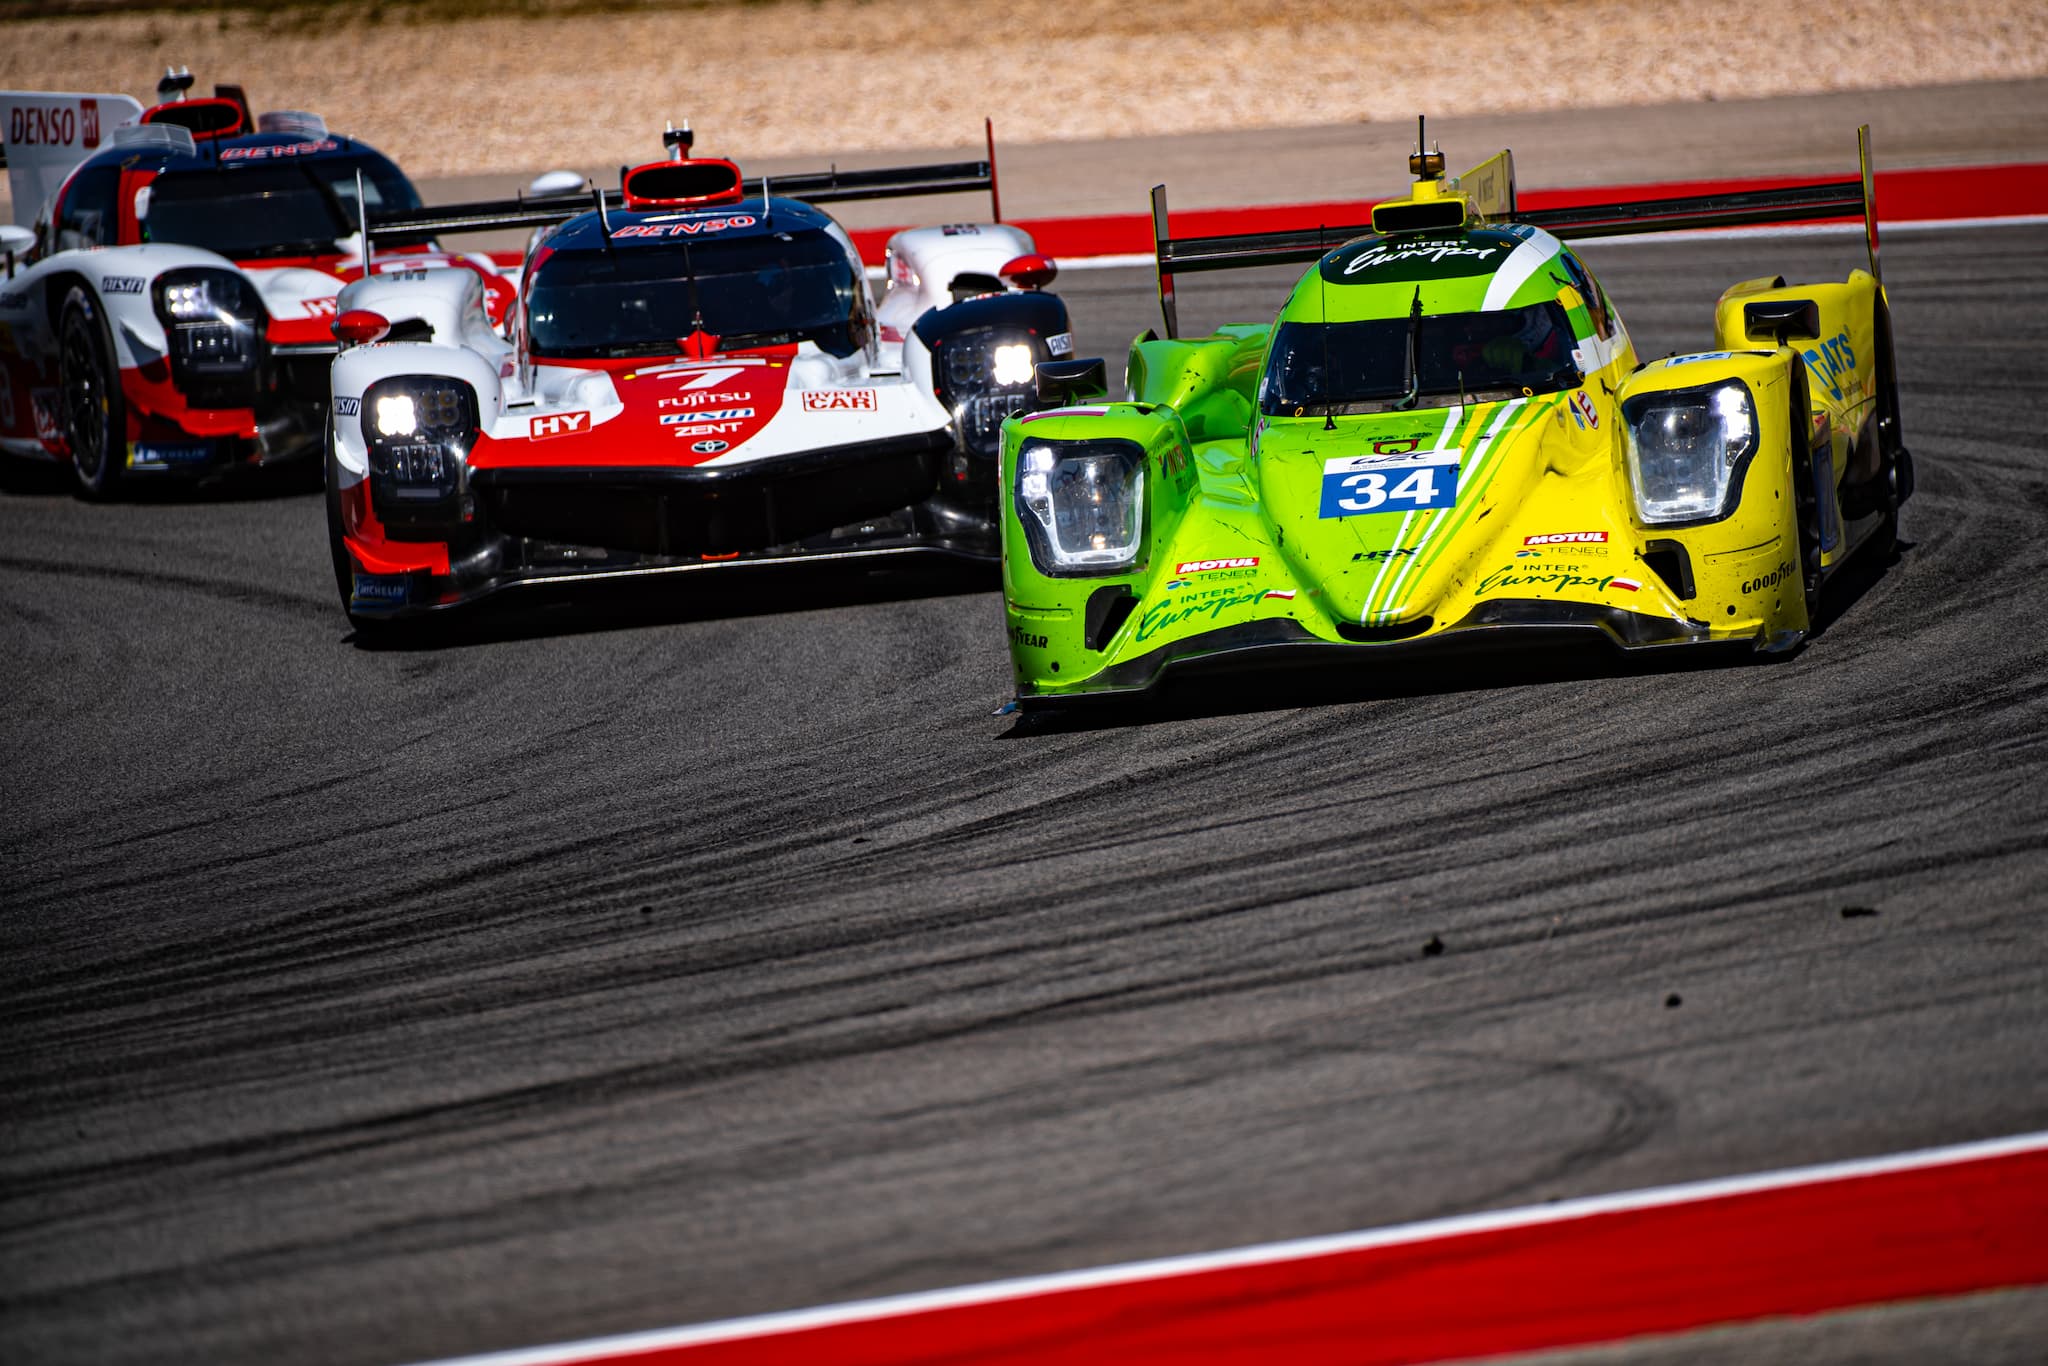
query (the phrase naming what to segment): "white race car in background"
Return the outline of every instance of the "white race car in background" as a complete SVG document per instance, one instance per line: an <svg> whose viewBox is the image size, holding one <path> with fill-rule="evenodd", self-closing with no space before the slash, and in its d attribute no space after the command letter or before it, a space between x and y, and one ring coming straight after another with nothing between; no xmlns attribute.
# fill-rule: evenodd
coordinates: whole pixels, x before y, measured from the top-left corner
<svg viewBox="0 0 2048 1366"><path fill-rule="evenodd" d="M504 587L576 577L663 574L736 564L935 554L993 564L999 554L995 473L1002 421L1034 399L1037 364L1072 354L1066 306L1041 288L1055 273L1023 230L995 221L901 231L888 243L886 289L877 307L853 239L815 201L994 188L993 162L780 178L770 193L727 160L691 157L688 130L669 132L672 158L628 170L620 190L565 204L515 202L373 219L375 234L544 225L530 246L509 336L492 327L474 274L434 268L365 278L343 289L337 330L348 345L334 363L329 475L331 544L340 597L359 629L471 600Z"/></svg>
<svg viewBox="0 0 2048 1366"><path fill-rule="evenodd" d="M369 259L358 229L363 213L418 209L415 189L391 161L361 142L333 132L315 115L286 111L253 116L239 87L221 86L211 98L189 98L190 73L175 71L158 85L161 102L148 110L126 95L0 91L0 130L15 211L38 214L33 225L0 228L6 278L0 281L0 452L70 462L82 496L106 497L134 475L199 475L315 453L324 435L337 294L344 282L380 270L458 264L479 279L488 316L504 318L516 289L499 264L486 255L445 255L423 243Z"/></svg>

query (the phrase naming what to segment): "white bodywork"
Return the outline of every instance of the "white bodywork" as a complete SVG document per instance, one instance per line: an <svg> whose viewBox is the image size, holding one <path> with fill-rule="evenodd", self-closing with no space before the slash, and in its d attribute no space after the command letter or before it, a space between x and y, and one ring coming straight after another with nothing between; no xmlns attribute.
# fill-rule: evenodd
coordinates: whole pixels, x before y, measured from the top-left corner
<svg viewBox="0 0 2048 1366"><path fill-rule="evenodd" d="M889 238L884 257L885 292L876 315L885 364L899 364L902 345L919 317L928 310L954 303L954 284L961 276L975 276L1004 288L1000 268L1017 258L1037 252L1031 234L1010 224L964 223L902 230Z"/></svg>
<svg viewBox="0 0 2048 1366"><path fill-rule="evenodd" d="M273 323L298 324L270 342L272 355L326 355L338 349L327 327L336 315L342 279L360 273L360 236L338 240L336 255L358 263L330 269L245 264L201 248L171 244L87 246L51 251L29 264L18 258L0 281L0 451L43 458L63 449L57 337L65 302L74 289L83 290L108 325L115 365L136 402L128 374L164 359L166 339L153 299L156 279L168 269L203 267L241 275L253 285ZM143 107L127 95L0 91L0 145L6 148L10 188L16 217L35 210L46 241L54 231L49 222L53 198L79 162L105 147L150 130L132 125ZM500 279L500 293L512 294L518 278L482 254L412 253L372 259L372 274L465 262ZM266 132L295 132L288 117L265 114ZM317 119L301 115L309 139L325 132ZM137 194L138 212L146 215L146 188Z"/></svg>
<svg viewBox="0 0 2048 1366"><path fill-rule="evenodd" d="M966 224L898 232L889 243L890 278L880 307L871 309L877 333L866 350L840 359L805 341L786 365L786 383L773 416L710 459L680 463L726 468L803 452L946 428L953 416L933 395L930 355L910 327L928 309L953 303L952 282L968 273L995 280L1002 265L1035 249L1028 232L1004 224ZM350 284L337 300L340 310L365 309L399 325L412 319L427 323L432 339L344 348L333 366L333 448L342 486L354 485L368 474L362 398L377 380L404 375L438 375L461 379L475 388L483 433L496 442L538 441L553 435L556 424L574 421L574 432L600 431L633 415L611 372L568 363L529 360L491 328L466 271L428 269L387 274ZM692 393L711 394L761 381L765 359L739 356L706 359L652 358L628 377L634 385L656 380L673 387L654 402L684 404ZM715 408L669 418L704 417L704 422L676 422L675 435L719 444L727 434ZM850 238L835 225L831 228L857 269L861 263ZM757 406L758 390L733 404Z"/></svg>

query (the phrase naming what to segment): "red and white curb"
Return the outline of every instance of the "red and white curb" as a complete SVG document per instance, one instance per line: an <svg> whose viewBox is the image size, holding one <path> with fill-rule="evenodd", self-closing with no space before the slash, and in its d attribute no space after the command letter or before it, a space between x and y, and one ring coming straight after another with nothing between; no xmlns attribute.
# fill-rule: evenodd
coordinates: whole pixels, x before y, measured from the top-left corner
<svg viewBox="0 0 2048 1366"><path fill-rule="evenodd" d="M1766 1318L2048 1284L2048 1132L1996 1140L1483 1213L1360 1232L1035 1277L461 1359L440 1366L558 1366L615 1362L646 1366L745 1366L801 1360L845 1366L1014 1366L1051 1360L1091 1366L1148 1361L1246 1366L1280 1360L1305 1366L1439 1361L1598 1343Z"/></svg>
<svg viewBox="0 0 2048 1366"><path fill-rule="evenodd" d="M1941 227L2005 226L2048 221L2048 162L1978 166L1879 170L1874 178L1880 233ZM1016 220L1016 225L1030 231L1039 250L1055 258L1063 269L1152 266L1152 224L1148 213L1125 214ZM1170 229L1177 238L1368 223L1373 201L1332 202L1185 210L1172 213ZM1558 208L1636 199L1654 199L1745 191L1853 177L1853 166L1841 176L1779 176L1521 192L1517 201L1526 209ZM1813 225L1699 230L1712 233L1763 236L1861 231L1860 219ZM880 262L888 238L899 228L854 230L852 236L865 261ZM1663 240L1695 234L1661 233L1613 240Z"/></svg>

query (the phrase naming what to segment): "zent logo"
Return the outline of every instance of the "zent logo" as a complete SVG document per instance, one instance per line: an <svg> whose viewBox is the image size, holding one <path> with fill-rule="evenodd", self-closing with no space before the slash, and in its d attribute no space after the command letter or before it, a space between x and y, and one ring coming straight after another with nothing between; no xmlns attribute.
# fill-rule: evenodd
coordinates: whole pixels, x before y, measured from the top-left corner
<svg viewBox="0 0 2048 1366"><path fill-rule="evenodd" d="M878 409L878 399L875 389L844 389L808 391L803 391L803 410L808 411L851 410L872 411Z"/></svg>
<svg viewBox="0 0 2048 1366"><path fill-rule="evenodd" d="M1524 546L1534 546L1577 543L1604 543L1608 541L1608 533L1604 531L1585 531L1566 533L1550 533L1527 536L1524 540Z"/></svg>
<svg viewBox="0 0 2048 1366"><path fill-rule="evenodd" d="M573 412L536 416L530 420L530 437L536 440L588 431L590 425L590 414L586 411Z"/></svg>

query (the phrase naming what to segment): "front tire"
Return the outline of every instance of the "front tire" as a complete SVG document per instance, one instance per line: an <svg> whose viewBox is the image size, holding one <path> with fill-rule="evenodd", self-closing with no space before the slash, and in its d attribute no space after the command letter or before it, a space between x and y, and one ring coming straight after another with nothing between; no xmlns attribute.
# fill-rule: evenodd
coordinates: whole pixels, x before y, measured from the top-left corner
<svg viewBox="0 0 2048 1366"><path fill-rule="evenodd" d="M81 285L69 291L59 318L59 367L66 436L69 443L78 497L102 502L118 495L128 453L127 416L111 339L102 311L89 290Z"/></svg>
<svg viewBox="0 0 2048 1366"><path fill-rule="evenodd" d="M338 467L332 446L332 430L328 434L324 459L326 516L333 572L343 612L361 645L386 644L397 638L402 625L385 619L365 617L353 611L354 583L353 565L346 547L342 514Z"/></svg>

